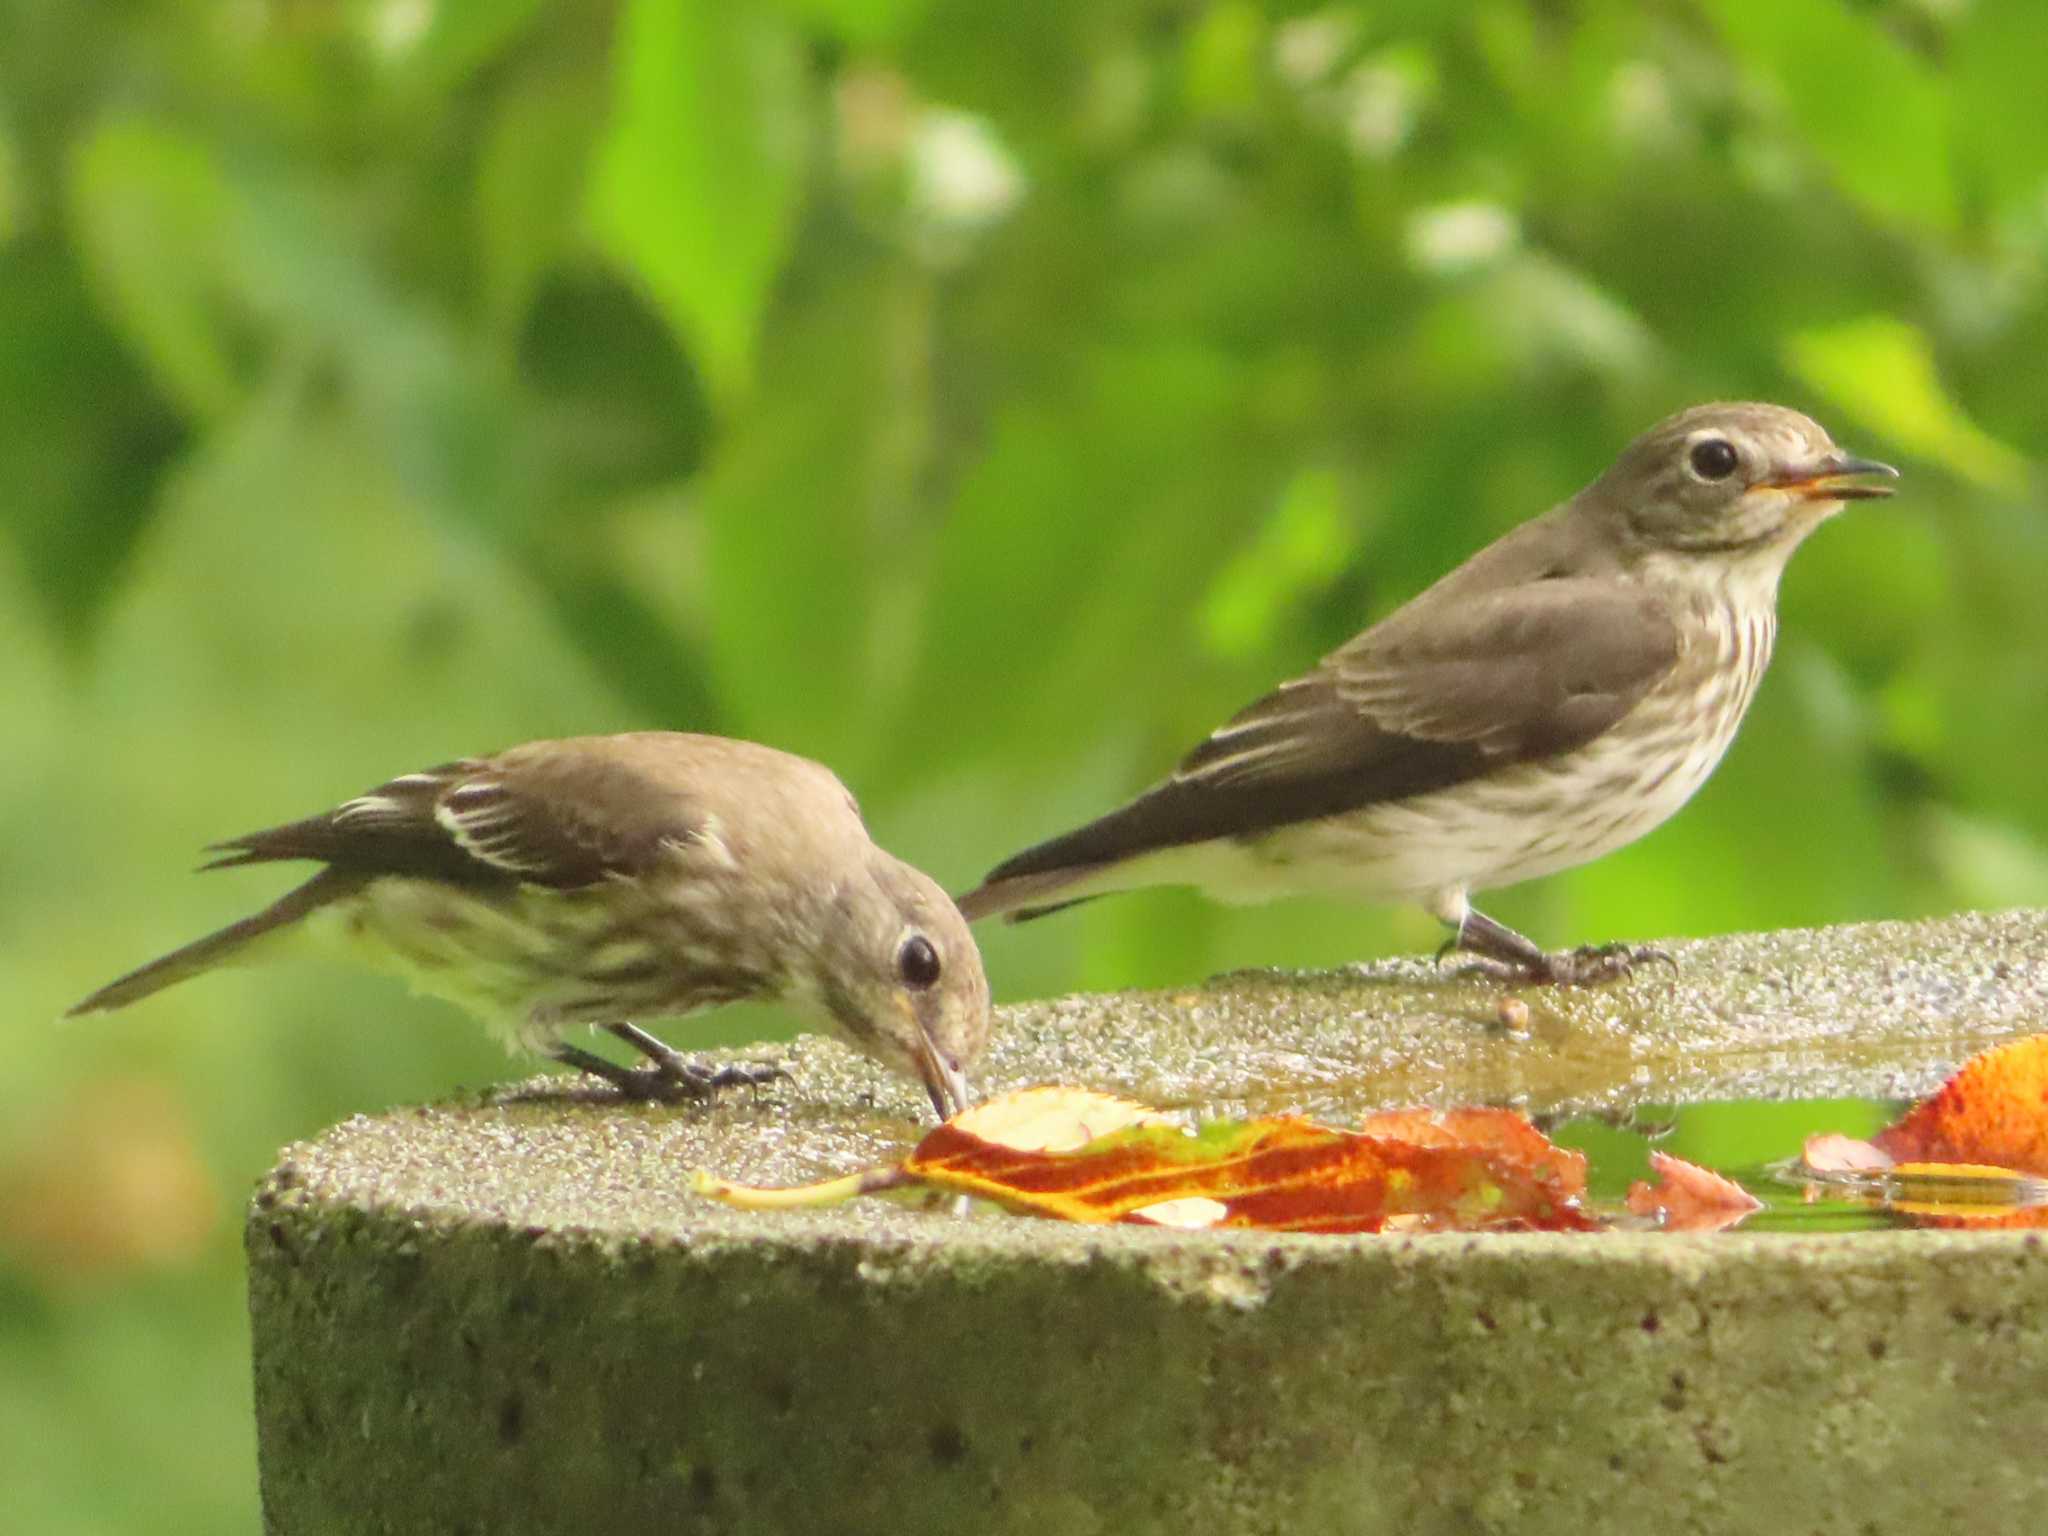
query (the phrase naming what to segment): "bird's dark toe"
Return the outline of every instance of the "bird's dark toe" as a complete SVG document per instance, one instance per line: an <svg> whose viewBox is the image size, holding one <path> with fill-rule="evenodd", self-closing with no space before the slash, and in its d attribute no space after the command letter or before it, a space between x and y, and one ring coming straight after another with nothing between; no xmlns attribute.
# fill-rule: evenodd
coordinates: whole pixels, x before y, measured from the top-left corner
<svg viewBox="0 0 2048 1536"><path fill-rule="evenodd" d="M714 1101L725 1090L742 1086L755 1088L790 1075L780 1064L747 1061L710 1065L691 1059L664 1046L649 1052L646 1064L630 1068L570 1045L560 1045L553 1052L557 1060L608 1084L620 1098L635 1102L706 1104Z"/></svg>
<svg viewBox="0 0 2048 1536"><path fill-rule="evenodd" d="M661 1066L649 1065L625 1070L610 1079L621 1098L631 1101L657 1103L705 1102L713 1097L712 1091L693 1076L666 1071Z"/></svg>
<svg viewBox="0 0 2048 1536"><path fill-rule="evenodd" d="M736 1087L758 1088L772 1082L791 1079L789 1071L779 1063L759 1062L737 1062L723 1064L714 1068L707 1068L700 1063L688 1062L687 1066L697 1074L697 1080L710 1095Z"/></svg>
<svg viewBox="0 0 2048 1536"><path fill-rule="evenodd" d="M1493 956L1473 956L1460 972L1518 986L1594 986L1627 978L1641 964L1653 961L1676 965L1670 954L1654 947L1617 943L1584 946L1571 950L1510 959Z"/></svg>
<svg viewBox="0 0 2048 1536"><path fill-rule="evenodd" d="M1550 974L1546 979L1556 984L1571 985L1595 985L1628 977L1640 964L1659 962L1675 967L1676 962L1669 953L1652 945L1612 942L1603 944L1581 946L1573 950L1545 957Z"/></svg>
<svg viewBox="0 0 2048 1536"><path fill-rule="evenodd" d="M1483 980L1513 986L1554 983L1560 979L1549 968L1552 957L1544 957L1540 962L1466 953L1462 962L1451 974L1458 979ZM1438 952L1439 966L1449 950Z"/></svg>
<svg viewBox="0 0 2048 1536"><path fill-rule="evenodd" d="M616 1081L622 1095L660 1102L713 1103L723 1091L740 1087L756 1088L791 1075L778 1063L738 1062L710 1065L672 1052L645 1066L630 1070L629 1081Z"/></svg>

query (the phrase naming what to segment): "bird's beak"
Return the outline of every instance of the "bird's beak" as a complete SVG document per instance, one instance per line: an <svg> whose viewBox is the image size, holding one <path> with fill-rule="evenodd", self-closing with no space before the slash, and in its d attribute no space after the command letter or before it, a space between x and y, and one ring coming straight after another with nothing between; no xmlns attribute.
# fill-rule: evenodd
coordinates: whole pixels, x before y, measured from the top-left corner
<svg viewBox="0 0 2048 1536"><path fill-rule="evenodd" d="M913 1064L940 1121L944 1122L971 1106L972 1098L963 1072L941 1052L907 1000L899 994L894 1001L909 1023L914 1041Z"/></svg>
<svg viewBox="0 0 2048 1536"><path fill-rule="evenodd" d="M1880 498L1892 494L1892 487L1857 483L1851 477L1870 475L1897 478L1899 472L1887 464L1855 456L1838 450L1806 465L1798 466L1764 483L1771 488L1787 491L1806 500L1837 501Z"/></svg>
<svg viewBox="0 0 2048 1536"><path fill-rule="evenodd" d="M964 1074L943 1057L927 1036L920 1032L920 1047L916 1066L938 1118L943 1122L970 1107L972 1099Z"/></svg>

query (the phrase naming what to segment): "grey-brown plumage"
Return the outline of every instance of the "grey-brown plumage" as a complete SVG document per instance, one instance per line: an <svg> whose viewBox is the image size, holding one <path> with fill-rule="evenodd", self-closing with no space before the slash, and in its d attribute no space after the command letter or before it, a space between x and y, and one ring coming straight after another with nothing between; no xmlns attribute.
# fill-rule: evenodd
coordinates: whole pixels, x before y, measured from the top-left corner
<svg viewBox="0 0 2048 1536"><path fill-rule="evenodd" d="M119 1008L318 919L361 941L373 959L408 976L418 989L463 1005L511 1043L599 1075L636 1096L700 1095L728 1081L753 1079L746 1068L713 1073L685 1059L629 1021L682 1015L741 998L786 997L814 1008L858 1048L923 1082L942 1118L967 1104L964 1076L985 1046L989 995L978 951L962 917L935 882L871 842L852 796L827 768L763 746L711 736L656 732L538 742L401 776L328 812L228 841L208 869L287 860L317 860L324 868L266 909L123 976L76 1005L73 1015ZM649 1058L649 1066L627 1069L563 1040L569 1030L600 1025Z"/></svg>
<svg viewBox="0 0 2048 1536"><path fill-rule="evenodd" d="M1359 637L1233 717L1184 758L1174 775L1117 811L1008 859L958 903L971 920L998 913L1028 918L1098 894L1156 884L1190 883L1230 900L1314 891L1420 901L1455 931L1453 942L1538 980L1594 980L1626 970L1632 953L1616 945L1551 956L1470 906L1470 891L1514 883L1598 857L1661 824L1702 784L1729 744L1772 652L1778 579L1797 543L1845 501L1889 493L1845 477L1896 472L1841 452L1809 417L1769 404L1709 404L1671 416L1630 445L1611 469L1577 496L1503 537Z"/></svg>

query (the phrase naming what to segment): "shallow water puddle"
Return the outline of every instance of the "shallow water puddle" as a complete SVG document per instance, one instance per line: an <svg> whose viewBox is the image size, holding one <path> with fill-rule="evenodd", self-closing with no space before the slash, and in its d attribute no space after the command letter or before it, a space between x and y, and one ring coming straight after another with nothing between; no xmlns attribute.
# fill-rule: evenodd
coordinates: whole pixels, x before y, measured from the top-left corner
<svg viewBox="0 0 2048 1536"><path fill-rule="evenodd" d="M1910 1108L1907 1100L1843 1099L1721 1101L1680 1106L1642 1105L1625 1118L1579 1117L1543 1126L1557 1144L1585 1153L1589 1161L1588 1200L1599 1205L1620 1202L1633 1181L1652 1177L1650 1154L1659 1151L1711 1169L1741 1186L1765 1206L1739 1223L1741 1231L1805 1233L1864 1231L1981 1224L2018 1224L2029 1216L2048 1223L2048 1179L1966 1176L1956 1169L1921 1178L1901 1169L1816 1177L1802 1167L1801 1152L1809 1138L1835 1135L1867 1140Z"/></svg>

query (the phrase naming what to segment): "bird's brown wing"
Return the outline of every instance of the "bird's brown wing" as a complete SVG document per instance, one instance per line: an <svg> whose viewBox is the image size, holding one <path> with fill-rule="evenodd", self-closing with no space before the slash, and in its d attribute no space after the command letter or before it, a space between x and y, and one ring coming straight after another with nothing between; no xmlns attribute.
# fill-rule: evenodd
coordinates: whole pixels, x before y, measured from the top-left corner
<svg viewBox="0 0 2048 1536"><path fill-rule="evenodd" d="M313 859L350 873L438 878L466 884L533 884L568 890L590 885L612 875L635 875L700 832L699 821L673 783L652 784L638 763L564 741L519 747L493 757L463 759L396 778L328 812L218 844L212 868L279 860Z"/></svg>
<svg viewBox="0 0 2048 1536"><path fill-rule="evenodd" d="M1616 723L1677 663L1681 642L1672 614L1654 593L1609 582L1569 577L1537 581L1461 601L1409 606L1239 713L1191 752L1170 778L1108 816L1012 857L960 902L971 917L1008 909L1056 892L1059 872L1076 874L1164 848L1255 833L1454 786L1499 766L1549 757L1587 743Z"/></svg>

